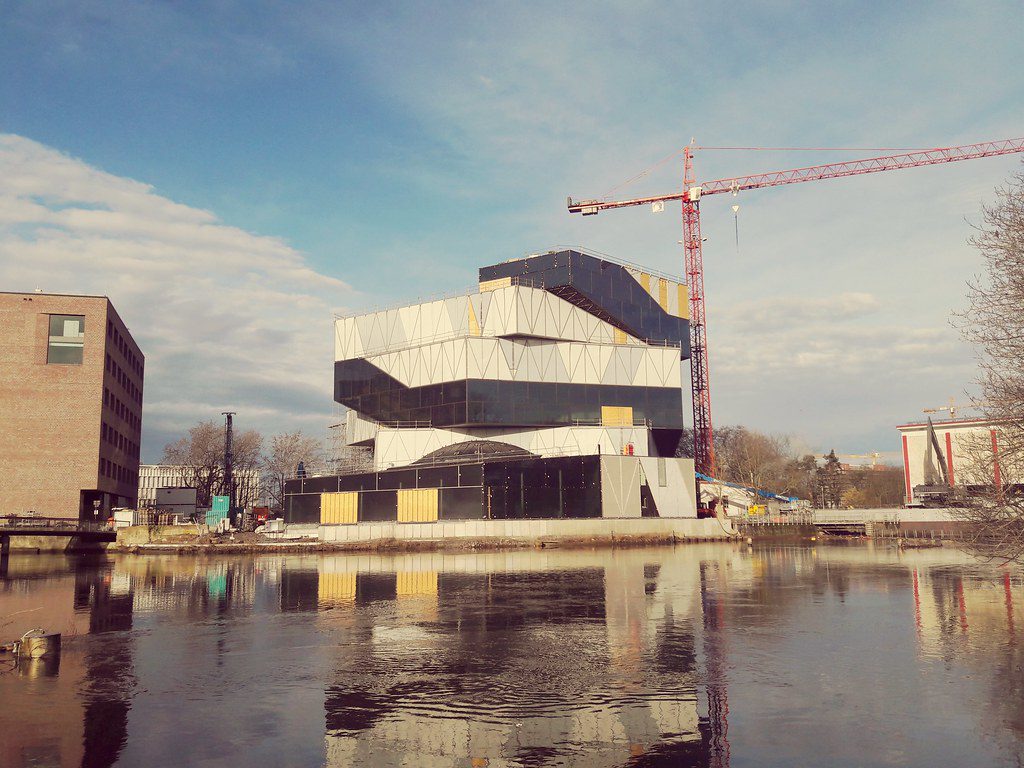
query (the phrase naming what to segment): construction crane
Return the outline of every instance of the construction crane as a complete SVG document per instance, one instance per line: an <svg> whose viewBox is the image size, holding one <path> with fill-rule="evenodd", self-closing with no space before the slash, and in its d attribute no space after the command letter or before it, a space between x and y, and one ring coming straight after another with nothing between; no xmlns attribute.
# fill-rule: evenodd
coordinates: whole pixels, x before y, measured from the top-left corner
<svg viewBox="0 0 1024 768"><path fill-rule="evenodd" d="M881 456L880 452L875 451L867 454L835 454L836 458L855 459L871 459L871 464L869 465L873 468L877 465L877 461ZM821 457L827 459L828 455Z"/></svg>
<svg viewBox="0 0 1024 768"><path fill-rule="evenodd" d="M689 289L691 349L691 376L695 467L697 472L713 476L715 471L705 305L700 217L700 201L705 196L807 182L1024 152L1024 137L969 145L921 150L892 155L723 179L697 184L693 169L693 154L698 147L691 145L684 148L684 169L682 190L670 194L616 201L598 200L568 201L568 212L593 215L605 210L650 204L654 210L662 210L666 202L680 201L682 208L685 277Z"/></svg>
<svg viewBox="0 0 1024 768"><path fill-rule="evenodd" d="M950 419L956 419L956 412L966 409L987 407L990 404L986 402L980 402L968 404L957 404L954 398L950 397L948 405L934 408L928 408L922 409L922 412L927 414L943 412L948 412Z"/></svg>

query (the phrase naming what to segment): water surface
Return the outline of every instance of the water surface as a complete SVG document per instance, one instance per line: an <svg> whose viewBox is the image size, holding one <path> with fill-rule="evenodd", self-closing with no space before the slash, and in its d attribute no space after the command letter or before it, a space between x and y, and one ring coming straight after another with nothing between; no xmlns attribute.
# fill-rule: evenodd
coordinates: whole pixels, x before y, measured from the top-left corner
<svg viewBox="0 0 1024 768"><path fill-rule="evenodd" d="M764 548L717 544L645 549L454 554L274 556L219 558L132 556L84 559L12 555L0 571L0 642L37 625L65 633L59 664L12 665L0 656L0 766L580 766L1021 765L1024 758L1024 675L1020 645L1024 583L1020 570L979 562L953 549L900 551L872 545Z"/></svg>

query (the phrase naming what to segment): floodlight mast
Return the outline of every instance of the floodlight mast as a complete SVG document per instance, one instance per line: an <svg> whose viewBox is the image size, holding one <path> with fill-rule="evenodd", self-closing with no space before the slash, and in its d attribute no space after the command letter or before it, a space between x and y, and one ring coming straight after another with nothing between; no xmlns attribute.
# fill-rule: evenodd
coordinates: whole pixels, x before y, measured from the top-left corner
<svg viewBox="0 0 1024 768"><path fill-rule="evenodd" d="M612 209L679 200L682 206L684 263L690 303L691 369L695 470L705 475L714 476L715 470L703 274L702 243L700 228L700 200L704 196L814 181L1024 152L1024 137L974 144L922 150L850 161L717 180L697 185L693 172L693 152L697 147L687 146L684 151L684 176L682 190L671 194L617 201L598 200L568 201L568 211L586 216Z"/></svg>

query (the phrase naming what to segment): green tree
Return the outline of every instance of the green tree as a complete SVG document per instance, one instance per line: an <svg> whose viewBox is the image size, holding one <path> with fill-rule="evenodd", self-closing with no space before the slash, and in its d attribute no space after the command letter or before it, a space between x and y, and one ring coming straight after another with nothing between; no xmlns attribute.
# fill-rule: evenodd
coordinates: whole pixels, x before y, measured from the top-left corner
<svg viewBox="0 0 1024 768"><path fill-rule="evenodd" d="M816 469L816 482L814 502L816 507L825 508L836 508L840 506L845 485L844 471L841 463L832 449L826 457L823 465Z"/></svg>

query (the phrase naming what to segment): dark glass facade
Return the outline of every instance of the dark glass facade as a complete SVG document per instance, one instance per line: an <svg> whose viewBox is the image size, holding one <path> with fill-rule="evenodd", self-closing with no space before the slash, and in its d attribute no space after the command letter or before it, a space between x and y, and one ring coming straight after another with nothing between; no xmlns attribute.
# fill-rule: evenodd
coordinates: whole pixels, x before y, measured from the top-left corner
<svg viewBox="0 0 1024 768"><path fill-rule="evenodd" d="M481 282L513 277L517 284L541 288L557 295L637 338L651 342L679 345L682 359L689 359L689 320L667 313L623 266L575 251L568 250L503 263L481 268L478 275Z"/></svg>
<svg viewBox="0 0 1024 768"><path fill-rule="evenodd" d="M439 488L439 519L516 519L595 518L601 516L600 456L592 455L472 463L449 466L398 469L379 472L290 480L285 485L285 518L288 523L315 523L320 521L320 493L359 490L358 522L398 521L398 489Z"/></svg>
<svg viewBox="0 0 1024 768"><path fill-rule="evenodd" d="M501 381L473 379L409 388L363 359L335 362L335 400L364 415L381 422L418 422L436 427L465 425L484 426L530 426L545 427L600 423L602 406L632 407L634 420L667 429L682 429L682 392L681 388Z"/></svg>

